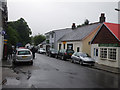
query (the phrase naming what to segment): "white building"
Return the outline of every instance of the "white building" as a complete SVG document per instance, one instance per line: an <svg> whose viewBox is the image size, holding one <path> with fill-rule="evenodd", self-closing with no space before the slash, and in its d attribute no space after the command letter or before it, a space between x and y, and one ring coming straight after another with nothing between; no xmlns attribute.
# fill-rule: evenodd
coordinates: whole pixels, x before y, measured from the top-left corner
<svg viewBox="0 0 120 90"><path fill-rule="evenodd" d="M0 0L0 61L2 59L3 49L3 42L2 29L3 31L2 24L2 12L3 10L2 5L2 1Z"/></svg>
<svg viewBox="0 0 120 90"><path fill-rule="evenodd" d="M103 24L94 37L91 43L92 43L91 54L91 55L96 61L99 65L102 65L114 68L120 68L120 31L119 33L120 29L117 27L120 27L120 24L110 23L105 22L104 24L103 22Z"/></svg>
<svg viewBox="0 0 120 90"><path fill-rule="evenodd" d="M3 25L7 20L7 0L0 0L0 61L1 61L3 54L3 48L4 42L3 44L4 39L3 34ZM3 13L4 13L4 14L3 15Z"/></svg>

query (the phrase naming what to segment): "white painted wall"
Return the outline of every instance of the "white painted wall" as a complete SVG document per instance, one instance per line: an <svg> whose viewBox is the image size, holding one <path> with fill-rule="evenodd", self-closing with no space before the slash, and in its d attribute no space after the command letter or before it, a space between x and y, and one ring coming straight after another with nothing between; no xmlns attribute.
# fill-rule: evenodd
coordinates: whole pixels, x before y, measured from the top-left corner
<svg viewBox="0 0 120 90"><path fill-rule="evenodd" d="M118 49L118 65L120 69L120 46Z"/></svg>
<svg viewBox="0 0 120 90"><path fill-rule="evenodd" d="M3 37L1 33L2 31L2 2L0 2L0 61L1 61L3 53Z"/></svg>
<svg viewBox="0 0 120 90"><path fill-rule="evenodd" d="M81 48L80 49L80 52L82 52L82 42L80 41L74 41L72 42L66 42L65 47L66 50L67 48L67 44L73 44L73 49L76 53L77 51L77 47ZM61 44L61 49L65 48L64 47L62 42L59 42L58 45L58 50L59 48L59 44Z"/></svg>
<svg viewBox="0 0 120 90"><path fill-rule="evenodd" d="M105 48L103 47L98 47L98 44L92 44L91 51L91 57L95 59L98 64L100 64L112 67L120 67L119 64L120 66L120 60L119 62L120 58L120 47L105 47L108 48L116 48L117 50L117 57L116 61L111 60L107 59L104 59L104 60L100 58L100 48ZM98 57L94 56L94 48L98 48Z"/></svg>
<svg viewBox="0 0 120 90"><path fill-rule="evenodd" d="M1 61L3 54L3 37L4 36L0 35L0 61Z"/></svg>
<svg viewBox="0 0 120 90"><path fill-rule="evenodd" d="M91 57L94 58L96 63L98 63L98 62L100 59L100 51L98 47L98 44L92 44L91 47ZM94 56L94 48L98 49L98 56Z"/></svg>

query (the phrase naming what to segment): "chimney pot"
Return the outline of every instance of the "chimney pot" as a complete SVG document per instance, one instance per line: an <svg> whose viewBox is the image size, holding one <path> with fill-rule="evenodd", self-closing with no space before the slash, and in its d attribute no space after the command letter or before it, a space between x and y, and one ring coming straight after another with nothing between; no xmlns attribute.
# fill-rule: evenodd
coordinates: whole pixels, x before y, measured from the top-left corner
<svg viewBox="0 0 120 90"><path fill-rule="evenodd" d="M105 22L106 16L105 18L105 13L101 13L100 20L99 22L101 23Z"/></svg>
<svg viewBox="0 0 120 90"><path fill-rule="evenodd" d="M72 29L76 29L76 26L74 22L72 25Z"/></svg>

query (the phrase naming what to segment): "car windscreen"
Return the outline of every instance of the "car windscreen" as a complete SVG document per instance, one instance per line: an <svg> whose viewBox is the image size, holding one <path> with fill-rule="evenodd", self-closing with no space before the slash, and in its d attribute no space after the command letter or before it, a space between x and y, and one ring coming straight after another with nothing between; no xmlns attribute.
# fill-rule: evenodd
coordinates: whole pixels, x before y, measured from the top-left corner
<svg viewBox="0 0 120 90"><path fill-rule="evenodd" d="M58 51L54 49L50 50L53 52L57 52Z"/></svg>
<svg viewBox="0 0 120 90"><path fill-rule="evenodd" d="M31 54L30 51L18 51L18 55L30 55Z"/></svg>
<svg viewBox="0 0 120 90"><path fill-rule="evenodd" d="M87 57L87 54L80 54L80 56L85 57Z"/></svg>

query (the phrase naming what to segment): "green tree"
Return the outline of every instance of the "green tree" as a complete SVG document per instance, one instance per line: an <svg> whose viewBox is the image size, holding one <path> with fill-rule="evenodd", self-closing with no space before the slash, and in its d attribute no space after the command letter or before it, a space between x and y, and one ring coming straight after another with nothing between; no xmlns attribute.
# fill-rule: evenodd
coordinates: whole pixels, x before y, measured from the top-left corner
<svg viewBox="0 0 120 90"><path fill-rule="evenodd" d="M79 25L77 25L77 29L78 28L82 26L89 25L89 21L90 20L86 19L83 24Z"/></svg>
<svg viewBox="0 0 120 90"><path fill-rule="evenodd" d="M20 38L17 32L16 33L16 29L15 31L11 26L8 26L7 30L8 40L8 44L15 45L16 45L17 42L19 42Z"/></svg>
<svg viewBox="0 0 120 90"><path fill-rule="evenodd" d="M20 18L20 19L16 21L8 22L8 29L10 29L9 26L13 29L13 31L17 33L19 37L18 40L20 42L24 45L27 43L30 43L31 42L31 38L30 35L32 34L31 30L27 24L27 22L22 18ZM10 37L12 33L9 33ZM16 38L13 36L12 36L12 38ZM13 40L14 40L15 39L13 39Z"/></svg>
<svg viewBox="0 0 120 90"><path fill-rule="evenodd" d="M35 35L33 38L35 46L36 45L37 45L44 41L46 38L44 35L40 34L39 35Z"/></svg>

